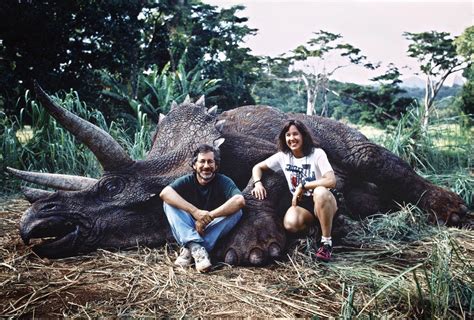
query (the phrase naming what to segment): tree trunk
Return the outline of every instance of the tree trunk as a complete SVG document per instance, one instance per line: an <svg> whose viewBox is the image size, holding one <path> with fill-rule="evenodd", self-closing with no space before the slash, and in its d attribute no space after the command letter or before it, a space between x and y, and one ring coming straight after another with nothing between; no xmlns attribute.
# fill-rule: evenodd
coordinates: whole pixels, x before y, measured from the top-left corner
<svg viewBox="0 0 474 320"><path fill-rule="evenodd" d="M303 76L302 74L302 79L305 85L305 86L307 97L306 114L309 115L314 115L314 106L316 98L316 94L317 94L316 88L312 88L311 84L304 74Z"/></svg>
<svg viewBox="0 0 474 320"><path fill-rule="evenodd" d="M426 82L425 88L424 105L423 111L421 119L420 119L423 131L426 131L428 128L430 113L431 106L433 102L432 91L433 91L433 87L431 78L428 75Z"/></svg>

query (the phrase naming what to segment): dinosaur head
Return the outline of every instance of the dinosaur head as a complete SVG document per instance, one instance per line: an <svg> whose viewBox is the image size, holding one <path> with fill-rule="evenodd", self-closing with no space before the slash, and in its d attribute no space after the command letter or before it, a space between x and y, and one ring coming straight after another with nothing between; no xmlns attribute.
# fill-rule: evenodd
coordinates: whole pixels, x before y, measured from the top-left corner
<svg viewBox="0 0 474 320"><path fill-rule="evenodd" d="M153 246L163 244L170 236L167 223L162 213L162 203L157 195L169 180L163 177L146 175L147 164L138 162L128 167L131 171L106 172L101 178L85 188L78 190L59 190L55 192L48 192L32 189L24 190L25 195L32 203L31 207L24 213L20 222L20 235L26 244L33 242L33 249L38 255L53 258L70 256L86 253L99 248L129 248L141 244Z"/></svg>
<svg viewBox="0 0 474 320"><path fill-rule="evenodd" d="M37 84L36 92L43 106L57 121L90 149L98 159L103 169L103 175L98 179L59 174L30 172L7 168L10 172L23 180L54 189L54 192L28 188L24 188L23 192L32 205L24 214L20 222L20 234L24 242L33 246L33 250L40 256L52 258L65 257L87 253L99 248L129 248L139 245L157 246L172 238L170 230L162 208L162 202L158 195L162 189L176 178L190 171L189 161L193 150L201 142L211 143L217 146L224 141L215 127L215 116L200 104L187 102L173 110L160 122L152 150L146 160L138 161L131 159L122 147L106 132L57 105ZM175 121L168 121L180 116L178 110L185 114L194 114L194 119L204 119L204 122L186 123L187 118L183 118L182 127L174 125ZM207 127L207 131L200 136L197 126ZM196 125L195 131L189 126Z"/></svg>

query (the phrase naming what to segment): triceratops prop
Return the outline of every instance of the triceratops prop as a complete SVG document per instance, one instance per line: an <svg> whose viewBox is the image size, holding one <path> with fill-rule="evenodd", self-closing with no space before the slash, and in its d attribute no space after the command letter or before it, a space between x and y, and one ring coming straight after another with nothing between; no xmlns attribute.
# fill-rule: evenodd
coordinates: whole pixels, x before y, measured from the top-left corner
<svg viewBox="0 0 474 320"><path fill-rule="evenodd" d="M346 211L352 216L362 217L379 212L384 212L398 203L415 203L432 216L433 221L440 220L451 225L458 225L467 213L467 209L458 195L434 185L416 174L408 164L387 150L371 142L359 132L337 121L316 116L284 113L267 106L244 106L216 115L216 108L205 109L203 97L193 104L188 100L179 106L173 105L168 115L161 117L153 140L153 145L145 160L133 160L109 134L57 105L37 84L35 89L39 99L50 114L95 154L104 171L100 179L54 174L27 172L9 168L10 172L24 180L56 189L55 193L26 187L23 192L32 205L24 214L20 223L20 231L23 241L28 244L31 239L47 239L36 244L33 249L38 255L48 257L63 257L87 253L99 248L129 248L138 245L159 246L172 239L169 226L165 218L159 192L176 178L190 172L189 160L193 150L201 143L215 144L224 141L220 147L222 155L221 172L231 177L244 192L246 203L245 213L241 221L213 252L214 258L236 265L261 265L280 257L284 252L287 240L282 224L282 215L290 205L290 196L285 182L279 172L262 177L270 196L265 200L256 200L251 195L251 167L276 151L275 139L284 122L291 117L306 123L327 154L337 176L337 189L344 194Z"/></svg>

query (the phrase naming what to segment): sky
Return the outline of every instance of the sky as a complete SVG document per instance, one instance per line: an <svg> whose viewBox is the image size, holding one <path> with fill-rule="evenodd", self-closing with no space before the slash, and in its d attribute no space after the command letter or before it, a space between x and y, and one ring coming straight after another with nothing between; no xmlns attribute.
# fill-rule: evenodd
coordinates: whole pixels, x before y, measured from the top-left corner
<svg viewBox="0 0 474 320"><path fill-rule="evenodd" d="M409 41L402 36L403 32L422 32L429 31L448 32L453 36L458 36L468 27L474 24L474 0L454 0L450 1L426 0L294 0L204 0L204 2L221 7L242 4L247 8L238 15L249 18L247 26L258 29L256 36L247 38L244 45L252 49L252 54L275 56L286 53L307 42L317 31L322 30L342 35L342 40L358 48L372 62L381 62L383 67L393 62L403 74L402 79L412 76L419 71L416 59L408 57L407 52ZM367 84L369 78L383 73L383 71L370 72L358 67L341 68L333 74L335 80Z"/></svg>

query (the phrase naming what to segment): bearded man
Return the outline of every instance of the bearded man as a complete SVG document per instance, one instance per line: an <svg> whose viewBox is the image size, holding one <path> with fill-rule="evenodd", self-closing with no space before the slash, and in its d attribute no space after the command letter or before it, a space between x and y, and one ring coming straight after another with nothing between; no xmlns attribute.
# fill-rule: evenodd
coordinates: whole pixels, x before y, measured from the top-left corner
<svg viewBox="0 0 474 320"><path fill-rule="evenodd" d="M183 267L191 266L194 260L197 272L208 272L212 266L209 255L219 239L230 231L238 222L242 215L242 209L245 205L245 200L240 190L230 178L217 172L220 164L220 155L218 150L210 145L202 144L197 148L193 154L191 165L194 172L179 178L161 191L160 196L163 201L164 211L171 227L172 232L176 240L181 247L180 254L174 264Z"/></svg>

